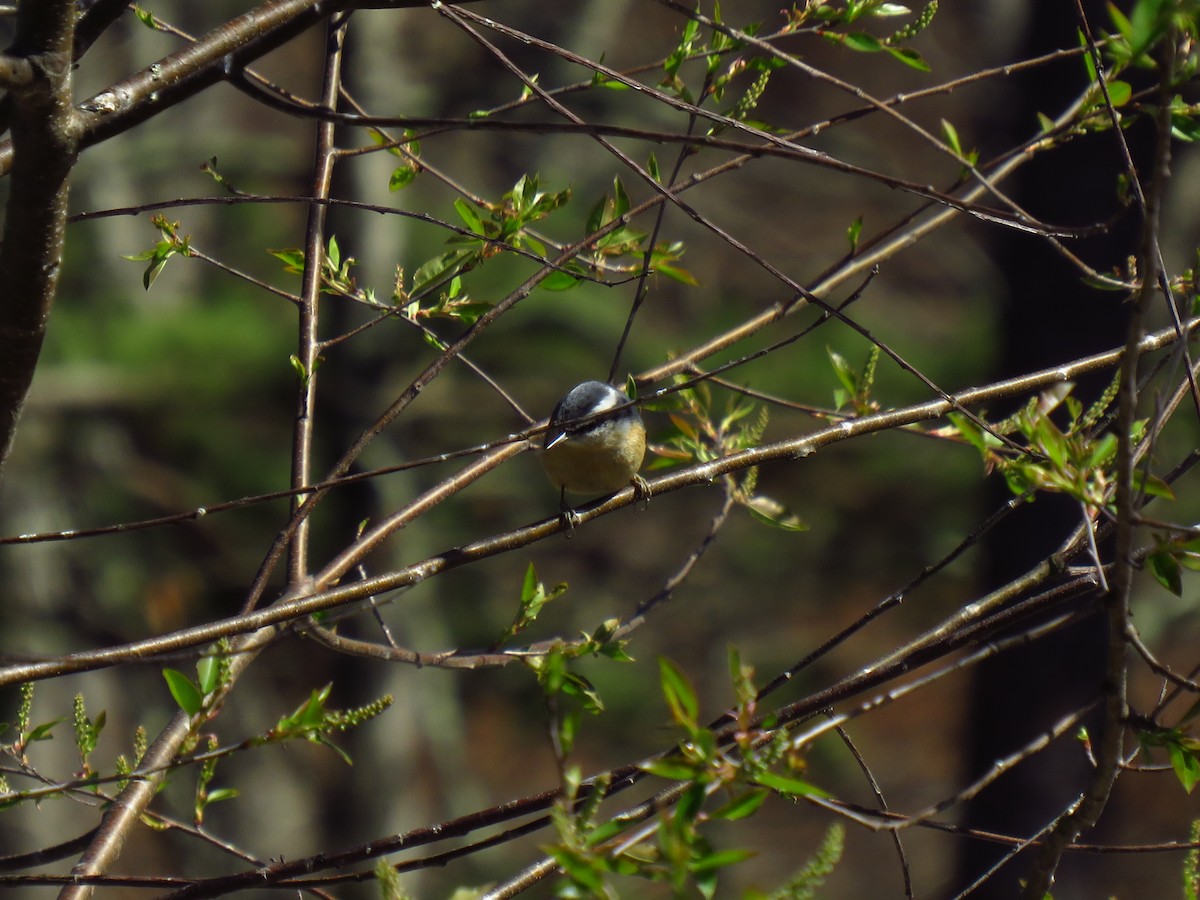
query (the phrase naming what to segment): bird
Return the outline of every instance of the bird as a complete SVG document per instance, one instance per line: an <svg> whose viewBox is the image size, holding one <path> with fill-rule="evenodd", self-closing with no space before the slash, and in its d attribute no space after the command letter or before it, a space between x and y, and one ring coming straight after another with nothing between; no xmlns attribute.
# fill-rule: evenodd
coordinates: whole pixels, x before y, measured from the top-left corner
<svg viewBox="0 0 1200 900"><path fill-rule="evenodd" d="M585 381L572 388L558 403L551 414L542 449L541 460L551 483L560 489L560 509L569 525L573 525L577 517L567 506L566 494L598 495L612 493L632 484L637 496L648 496L648 485L638 474L646 451L646 431L638 409L623 392L608 384L598 381Z"/></svg>

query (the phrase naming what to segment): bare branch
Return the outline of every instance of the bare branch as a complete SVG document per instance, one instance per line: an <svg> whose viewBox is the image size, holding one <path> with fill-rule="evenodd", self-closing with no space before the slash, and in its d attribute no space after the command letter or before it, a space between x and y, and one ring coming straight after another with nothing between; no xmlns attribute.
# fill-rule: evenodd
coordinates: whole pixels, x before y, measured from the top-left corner
<svg viewBox="0 0 1200 900"><path fill-rule="evenodd" d="M1106 596L1107 642L1105 673L1104 720L1095 751L1096 763L1080 802L1057 822L1037 856L1022 896L1030 900L1041 900L1050 891L1058 863L1066 847L1085 830L1094 826L1107 804L1124 756L1123 746L1128 716L1128 637L1130 630L1130 596L1133 583L1137 493L1134 484L1135 466L1139 448L1135 444L1134 426L1139 402L1138 355L1128 352L1140 342L1144 333L1144 317L1159 286L1161 255L1157 242L1163 189L1167 179L1170 149L1170 82L1174 75L1174 36L1170 34L1164 44L1170 60L1163 68L1155 153L1148 183L1137 188L1143 202L1142 243L1139 255L1143 277L1130 311L1125 353L1122 359L1118 417L1116 425L1117 447L1115 498L1116 510L1113 576ZM1132 181L1139 182L1119 126L1112 130L1123 150ZM1109 116L1118 121L1101 69L1096 69ZM1084 30L1089 28L1081 0L1076 0L1076 9ZM1098 55L1093 41L1089 40L1093 55ZM1173 304L1168 289L1166 302Z"/></svg>
<svg viewBox="0 0 1200 900"><path fill-rule="evenodd" d="M69 0L29 0L20 4L15 41L5 60L20 60L16 67L29 76L25 81L10 84L12 184L7 204L0 258L0 358L6 362L0 369L0 471L2 475L42 346L59 274L64 243L69 175L77 154L79 123L72 107L71 70L75 5Z"/></svg>

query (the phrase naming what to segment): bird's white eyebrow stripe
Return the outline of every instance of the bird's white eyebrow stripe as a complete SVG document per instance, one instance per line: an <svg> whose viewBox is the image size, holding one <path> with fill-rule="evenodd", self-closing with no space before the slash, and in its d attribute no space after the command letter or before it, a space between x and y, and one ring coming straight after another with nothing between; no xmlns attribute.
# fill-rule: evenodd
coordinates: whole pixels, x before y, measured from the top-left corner
<svg viewBox="0 0 1200 900"><path fill-rule="evenodd" d="M592 414L603 412L612 409L625 401L623 396L616 393L607 393L595 406L592 411Z"/></svg>

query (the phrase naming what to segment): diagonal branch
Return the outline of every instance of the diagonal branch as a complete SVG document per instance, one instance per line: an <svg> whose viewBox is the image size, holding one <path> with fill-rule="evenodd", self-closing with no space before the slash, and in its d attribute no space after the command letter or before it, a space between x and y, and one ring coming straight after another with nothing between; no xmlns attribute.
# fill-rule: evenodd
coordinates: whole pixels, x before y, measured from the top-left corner
<svg viewBox="0 0 1200 900"><path fill-rule="evenodd" d="M1139 188L1143 204L1142 242L1139 268L1144 274L1131 307L1127 329L1126 352L1121 362L1117 436L1113 578L1105 600L1107 627L1104 720L1095 751L1096 762L1080 803L1060 818L1039 851L1022 895L1029 900L1040 900L1049 893L1060 858L1082 832L1094 826L1105 809L1124 759L1123 741L1129 715L1127 641L1130 625L1130 597L1133 583L1135 518L1137 498L1134 482L1135 467L1139 449L1135 442L1134 429L1139 397L1138 374L1139 356L1127 353L1143 339L1145 315L1159 286L1161 253L1158 246L1159 222L1163 188L1169 173L1171 129L1169 102L1160 103L1155 154L1146 188ZM1169 34L1164 45L1168 59L1163 68L1161 95L1167 102L1173 73L1174 34ZM1077 12L1086 26L1086 15L1077 0ZM1104 71L1097 69L1097 78L1103 88ZM1106 91L1106 104L1111 115L1115 115Z"/></svg>
<svg viewBox="0 0 1200 900"><path fill-rule="evenodd" d="M79 148L85 148L136 126L221 81L230 79L246 66L294 38L298 34L341 11L364 8L396 9L426 6L425 0L270 0L250 11L234 18L179 51L161 59L80 104ZM9 173L14 165L13 143L0 141L0 177Z"/></svg>
<svg viewBox="0 0 1200 900"><path fill-rule="evenodd" d="M308 594L293 591L266 609L179 630L169 634L93 651L83 651L48 660L18 663L0 668L0 686L136 661L207 644L217 639L251 632L416 584L447 570L514 549L559 533L564 526L559 516L454 547L387 573L346 584L337 584L338 579L390 534L438 500L437 491L455 489L453 485L442 483L362 537L313 577L313 584L329 586ZM955 405L939 399L841 422L805 435L787 438L662 475L648 482L652 497L688 486L708 484L723 475L775 461L797 460L836 442L946 415ZM1125 352L1123 347L1053 368L957 393L957 404L975 404L1020 395L1118 363ZM635 502L632 487L578 510L583 523ZM1171 345L1177 339L1173 327L1146 336L1136 345L1140 354ZM506 444L479 459L474 465L484 468L498 465L497 456L514 455L523 449L522 444ZM1200 328L1200 318L1185 322L1187 333Z"/></svg>

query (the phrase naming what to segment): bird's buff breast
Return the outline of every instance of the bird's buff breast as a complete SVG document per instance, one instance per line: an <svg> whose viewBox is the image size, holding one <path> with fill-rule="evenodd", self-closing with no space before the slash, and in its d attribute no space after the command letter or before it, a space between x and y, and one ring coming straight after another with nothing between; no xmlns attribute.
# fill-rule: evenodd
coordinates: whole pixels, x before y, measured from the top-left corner
<svg viewBox="0 0 1200 900"><path fill-rule="evenodd" d="M542 461L551 483L572 493L587 494L611 493L629 485L641 465L645 451L645 437L629 442L624 446L614 446L617 442L589 436L567 438L542 453Z"/></svg>

